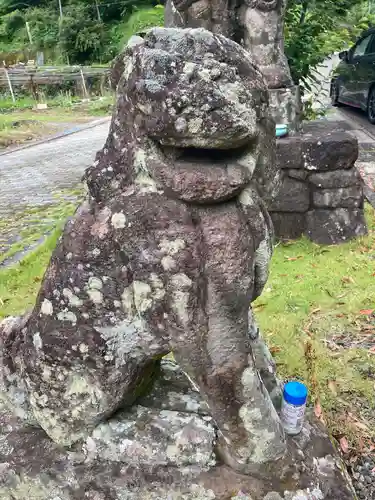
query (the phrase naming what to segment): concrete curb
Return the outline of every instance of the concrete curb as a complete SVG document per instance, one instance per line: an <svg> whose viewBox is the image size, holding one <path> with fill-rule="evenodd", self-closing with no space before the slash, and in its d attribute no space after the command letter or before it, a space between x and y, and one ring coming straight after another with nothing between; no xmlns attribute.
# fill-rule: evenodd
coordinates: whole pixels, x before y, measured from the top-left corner
<svg viewBox="0 0 375 500"><path fill-rule="evenodd" d="M79 125L75 127L61 132L53 136L48 137L43 139L31 142L15 148L0 152L0 156L4 156L10 154L42 144L50 142L82 131L90 129L102 124L110 121L112 117L108 116L107 117L95 120L81 126Z"/></svg>

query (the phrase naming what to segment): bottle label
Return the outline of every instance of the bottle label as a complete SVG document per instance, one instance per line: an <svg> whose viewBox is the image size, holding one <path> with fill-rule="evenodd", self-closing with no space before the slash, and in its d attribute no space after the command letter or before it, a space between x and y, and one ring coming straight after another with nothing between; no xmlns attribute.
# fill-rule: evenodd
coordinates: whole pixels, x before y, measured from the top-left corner
<svg viewBox="0 0 375 500"><path fill-rule="evenodd" d="M283 400L282 408L281 413L281 418L283 425L286 429L290 429L291 431L295 430L299 430L302 428L304 419L306 405L297 406L290 404Z"/></svg>

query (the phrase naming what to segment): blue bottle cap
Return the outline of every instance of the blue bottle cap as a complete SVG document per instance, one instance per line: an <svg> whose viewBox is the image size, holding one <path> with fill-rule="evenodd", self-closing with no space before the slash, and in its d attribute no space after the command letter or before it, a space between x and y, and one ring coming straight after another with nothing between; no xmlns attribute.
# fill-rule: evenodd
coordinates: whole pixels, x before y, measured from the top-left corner
<svg viewBox="0 0 375 500"><path fill-rule="evenodd" d="M286 124L276 124L276 137L282 137L288 134L288 125Z"/></svg>
<svg viewBox="0 0 375 500"><path fill-rule="evenodd" d="M300 406L306 403L307 397L308 392L307 387L303 384L294 380L293 382L288 382L284 387L283 395L286 402L295 405Z"/></svg>

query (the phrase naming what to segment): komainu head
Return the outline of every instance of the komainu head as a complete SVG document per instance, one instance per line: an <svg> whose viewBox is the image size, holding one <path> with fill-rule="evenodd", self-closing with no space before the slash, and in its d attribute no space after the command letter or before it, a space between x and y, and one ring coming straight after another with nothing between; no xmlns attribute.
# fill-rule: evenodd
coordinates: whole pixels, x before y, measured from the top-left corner
<svg viewBox="0 0 375 500"><path fill-rule="evenodd" d="M110 175L118 180L111 185L121 188L149 175L160 190L185 201L201 203L222 201L234 197L249 183L258 167L265 169L267 149L272 149L274 129L268 115L268 93L262 75L254 64L249 54L233 41L200 28L192 29L154 28L143 37L135 37L131 39L123 54L117 58L113 73L113 83L117 89L117 100L109 139L98 161L99 165L89 175L106 175L110 166Z"/></svg>

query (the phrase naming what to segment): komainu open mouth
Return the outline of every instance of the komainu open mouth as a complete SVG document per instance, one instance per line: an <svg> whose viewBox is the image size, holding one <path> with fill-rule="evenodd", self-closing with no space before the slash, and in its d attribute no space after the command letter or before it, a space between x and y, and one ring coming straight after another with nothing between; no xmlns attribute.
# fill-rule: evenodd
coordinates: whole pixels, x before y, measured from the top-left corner
<svg viewBox="0 0 375 500"><path fill-rule="evenodd" d="M170 148L175 150L175 157L177 162L186 164L215 165L223 166L233 164L242 158L247 152L250 146L246 145L238 148L224 150L222 149L213 149L189 147L185 148Z"/></svg>
<svg viewBox="0 0 375 500"><path fill-rule="evenodd" d="M204 204L221 202L232 198L241 192L251 179L256 163L255 145L252 144L231 149L214 149L190 147L181 147L163 146L157 143L157 160L152 162L152 175L164 188L166 192L173 196L188 202Z"/></svg>

